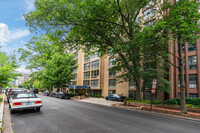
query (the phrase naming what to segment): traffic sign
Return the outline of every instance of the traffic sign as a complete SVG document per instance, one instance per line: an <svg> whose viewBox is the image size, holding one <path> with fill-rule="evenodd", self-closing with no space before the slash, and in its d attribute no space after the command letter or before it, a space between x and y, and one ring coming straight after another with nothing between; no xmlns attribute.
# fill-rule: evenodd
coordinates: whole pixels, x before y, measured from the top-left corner
<svg viewBox="0 0 200 133"><path fill-rule="evenodd" d="M154 94L155 94L156 90L156 88L157 80L155 79L153 79L152 88L151 93Z"/></svg>

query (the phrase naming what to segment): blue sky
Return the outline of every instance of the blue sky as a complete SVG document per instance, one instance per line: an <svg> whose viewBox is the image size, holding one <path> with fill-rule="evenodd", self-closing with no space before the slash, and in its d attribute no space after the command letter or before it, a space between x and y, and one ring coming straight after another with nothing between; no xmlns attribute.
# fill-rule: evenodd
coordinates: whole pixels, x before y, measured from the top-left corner
<svg viewBox="0 0 200 133"><path fill-rule="evenodd" d="M24 48L24 44L30 40L33 35L33 34L29 32L29 27L26 27L25 25L25 21L23 17L23 14L25 14L29 12L34 10L34 0L0 0L0 46L2 46L1 51L3 51L9 54L11 51L16 50L19 48ZM19 69L17 70L21 72L26 72L25 68L25 64L23 63Z"/></svg>

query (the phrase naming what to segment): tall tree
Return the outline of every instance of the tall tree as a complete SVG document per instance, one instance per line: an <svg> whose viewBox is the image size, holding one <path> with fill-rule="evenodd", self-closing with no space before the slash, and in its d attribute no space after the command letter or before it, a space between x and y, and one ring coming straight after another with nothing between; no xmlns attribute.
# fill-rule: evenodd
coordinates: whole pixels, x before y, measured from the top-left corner
<svg viewBox="0 0 200 133"><path fill-rule="evenodd" d="M112 48L111 58L115 58L113 69L119 72L123 73L117 77L124 81L134 80L136 83L137 94L136 99L141 101L142 97L143 79L144 72L142 45L138 35L142 29L141 22L139 18L140 11L148 4L150 0L125 0L127 1L119 0L61 0L53 1L49 2L49 0L35 0L35 6L36 10L25 15L25 18L29 27L34 31L42 30L53 35L60 38L64 43L68 44L68 46L77 48L83 48L84 52L89 53L94 50L94 51L98 51L101 56L109 54Z"/></svg>
<svg viewBox="0 0 200 133"><path fill-rule="evenodd" d="M38 37L36 36L34 37L26 44L25 45L27 49L23 49L21 48L17 51L22 54L21 55L20 60L25 62L28 64L27 67L29 69L34 69L35 71L31 76L31 81L35 84L39 81L40 81L39 85L40 89L50 89L54 86L58 87L62 87L65 83L69 83L69 80L73 79L72 78L72 73L69 72L73 71L77 67L76 62L76 61L73 54L68 54L64 45L59 42L56 37L49 34L45 34ZM23 84L29 83L29 81L28 81ZM42 82L45 85L41 85Z"/></svg>
<svg viewBox="0 0 200 133"><path fill-rule="evenodd" d="M154 32L154 36L158 37L156 38L152 36L152 39L156 40L153 43L154 45L159 44L158 46L163 44L163 45L171 47L178 47L178 57L176 54L169 52L170 55L175 58L179 60L179 66L173 63L167 58L165 58L168 62L178 69L180 77L180 98L181 112L183 113L187 113L185 97L185 81L184 76L185 72L184 63L184 55L185 51L183 49L187 42L191 44L199 38L199 35L200 31L198 23L197 23L200 17L200 14L198 14L198 9L199 5L197 0L179 0L174 3L172 2L166 1L160 6L159 11L162 17L160 19L156 24L154 30L150 30L150 32ZM170 40L172 40L176 43L169 44ZM161 52L158 56L162 56Z"/></svg>
<svg viewBox="0 0 200 133"><path fill-rule="evenodd" d="M12 81L12 80L18 78L16 77L20 75L20 73L16 72L16 68L20 67L19 66L15 56L15 54L9 55L11 56L6 55L6 53L0 52L0 88L4 87L9 86L9 82Z"/></svg>
<svg viewBox="0 0 200 133"><path fill-rule="evenodd" d="M65 54L55 53L56 54L52 55L52 59L47 61L47 63L45 69L43 71L43 76L46 81L51 84L55 86L56 87L61 88L62 91L63 89L63 85L69 84L74 75L73 72L77 67L77 64L73 54L63 53Z"/></svg>

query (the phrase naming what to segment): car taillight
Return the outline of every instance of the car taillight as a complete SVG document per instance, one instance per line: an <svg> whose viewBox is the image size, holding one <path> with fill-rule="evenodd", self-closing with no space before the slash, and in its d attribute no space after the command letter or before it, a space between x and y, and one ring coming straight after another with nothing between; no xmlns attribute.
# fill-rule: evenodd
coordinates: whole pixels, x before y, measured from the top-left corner
<svg viewBox="0 0 200 133"><path fill-rule="evenodd" d="M36 101L35 104L39 104L43 102L41 101Z"/></svg>
<svg viewBox="0 0 200 133"><path fill-rule="evenodd" d="M13 103L14 107L16 105L22 105L22 103L20 102L16 102L18 103Z"/></svg>

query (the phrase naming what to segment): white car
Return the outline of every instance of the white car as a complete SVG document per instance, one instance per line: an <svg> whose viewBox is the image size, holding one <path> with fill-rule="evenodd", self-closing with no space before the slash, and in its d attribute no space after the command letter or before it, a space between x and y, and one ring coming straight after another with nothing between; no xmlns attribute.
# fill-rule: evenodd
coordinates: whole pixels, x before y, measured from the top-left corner
<svg viewBox="0 0 200 133"><path fill-rule="evenodd" d="M11 114L15 113L15 111L27 109L37 109L35 110L40 111L40 109L42 106L42 100L35 95L34 93L26 92L21 92L23 93L18 93L14 95L10 98L10 102L9 105L11 112Z"/></svg>

